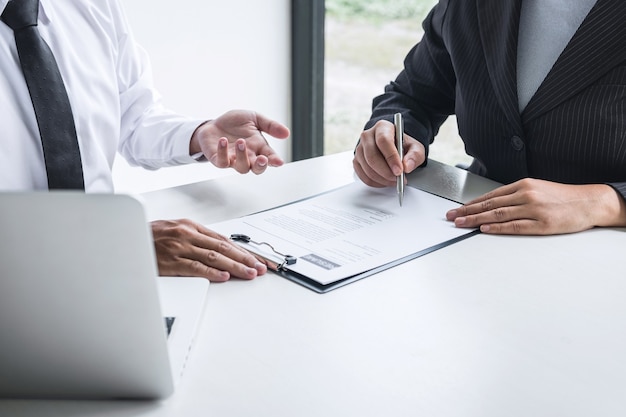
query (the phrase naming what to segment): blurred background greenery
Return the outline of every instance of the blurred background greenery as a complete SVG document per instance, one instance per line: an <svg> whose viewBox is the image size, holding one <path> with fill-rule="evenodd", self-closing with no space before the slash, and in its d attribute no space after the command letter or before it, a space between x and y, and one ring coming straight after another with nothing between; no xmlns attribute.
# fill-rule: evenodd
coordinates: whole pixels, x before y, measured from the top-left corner
<svg viewBox="0 0 626 417"><path fill-rule="evenodd" d="M403 19L416 18L421 20L432 7L434 2L430 0L372 0L368 1L358 0L326 0L325 4L327 16L335 18L340 18L374 20Z"/></svg>

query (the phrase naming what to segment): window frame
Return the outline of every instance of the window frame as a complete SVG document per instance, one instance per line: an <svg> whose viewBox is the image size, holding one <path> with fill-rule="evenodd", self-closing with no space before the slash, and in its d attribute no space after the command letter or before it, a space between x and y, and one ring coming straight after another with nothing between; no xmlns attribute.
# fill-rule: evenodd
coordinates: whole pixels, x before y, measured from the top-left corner
<svg viewBox="0 0 626 417"><path fill-rule="evenodd" d="M324 155L324 57L325 41L324 34L325 0L291 0L291 32L292 36L291 61L292 113L291 117L292 129L292 161L300 160Z"/></svg>

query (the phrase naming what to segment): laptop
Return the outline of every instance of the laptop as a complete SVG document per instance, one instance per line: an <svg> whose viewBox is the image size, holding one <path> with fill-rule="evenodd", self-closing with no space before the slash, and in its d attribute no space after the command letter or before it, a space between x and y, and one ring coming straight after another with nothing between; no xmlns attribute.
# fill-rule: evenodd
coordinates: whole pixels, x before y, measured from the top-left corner
<svg viewBox="0 0 626 417"><path fill-rule="evenodd" d="M0 193L0 397L11 398L122 399L155 399L170 396L182 375L207 297L209 281L201 278L158 277L153 241L142 204L132 197L125 195L52 192Z"/></svg>

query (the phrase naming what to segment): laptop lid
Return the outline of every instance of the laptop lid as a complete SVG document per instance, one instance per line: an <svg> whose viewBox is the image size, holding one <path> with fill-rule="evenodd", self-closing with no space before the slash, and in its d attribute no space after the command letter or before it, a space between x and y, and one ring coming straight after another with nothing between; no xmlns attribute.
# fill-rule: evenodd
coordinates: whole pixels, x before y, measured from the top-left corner
<svg viewBox="0 0 626 417"><path fill-rule="evenodd" d="M169 291L157 287L157 269L151 233L141 204L131 197L123 195L64 192L34 192L30 193L0 193L0 397L74 398L164 398L174 391L174 375L183 371L173 369L175 355L169 351L162 304L175 311L168 299ZM175 282L200 285L195 312L201 311L209 281L189 278L169 278L171 285ZM175 318L171 335L178 333L176 321L197 323L197 318L187 319ZM186 356L188 347L179 353Z"/></svg>

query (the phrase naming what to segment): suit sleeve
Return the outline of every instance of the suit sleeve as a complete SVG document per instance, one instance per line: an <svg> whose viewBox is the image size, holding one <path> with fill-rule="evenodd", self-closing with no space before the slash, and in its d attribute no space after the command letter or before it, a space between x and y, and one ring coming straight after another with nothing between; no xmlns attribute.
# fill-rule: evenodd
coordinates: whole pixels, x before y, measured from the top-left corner
<svg viewBox="0 0 626 417"><path fill-rule="evenodd" d="M618 183L608 183L608 185L615 189L618 194L626 201L626 182L620 182Z"/></svg>

